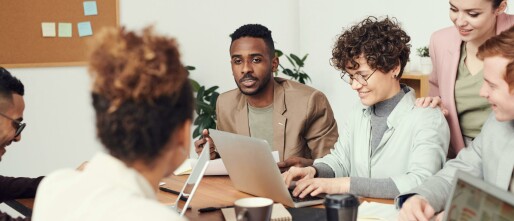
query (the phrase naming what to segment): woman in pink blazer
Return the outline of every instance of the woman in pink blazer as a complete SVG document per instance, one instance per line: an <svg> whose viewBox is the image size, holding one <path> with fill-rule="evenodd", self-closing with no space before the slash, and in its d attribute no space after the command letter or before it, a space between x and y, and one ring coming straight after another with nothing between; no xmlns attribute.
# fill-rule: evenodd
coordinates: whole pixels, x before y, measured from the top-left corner
<svg viewBox="0 0 514 221"><path fill-rule="evenodd" d="M447 118L450 128L451 136L450 147L448 153L448 158L454 158L461 149L465 147L465 144L456 105L455 92L455 86L459 69L459 64L461 57L461 46L465 47L466 55L465 65L472 75L481 71L483 67L483 62L476 57L476 53L480 45L491 37L498 34L512 26L514 23L514 15L509 15L504 13L507 6L507 0L450 0L450 18L455 26L442 29L433 33L431 37L429 49L433 66L433 70L429 79L430 86L429 93L429 97L420 98L416 101L418 106L423 106L440 107ZM479 92L477 89L476 94L477 99L479 99Z"/></svg>

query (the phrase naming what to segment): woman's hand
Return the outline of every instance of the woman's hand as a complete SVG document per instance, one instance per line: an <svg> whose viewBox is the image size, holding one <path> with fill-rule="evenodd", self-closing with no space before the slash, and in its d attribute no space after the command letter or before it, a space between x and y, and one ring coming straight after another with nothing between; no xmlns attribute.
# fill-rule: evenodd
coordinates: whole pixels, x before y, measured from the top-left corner
<svg viewBox="0 0 514 221"><path fill-rule="evenodd" d="M331 194L341 193L345 193L349 192L350 186L350 177L343 177L341 178L321 178L305 179L301 180L296 183L296 187L293 192L293 196L298 196L301 198L303 198L309 194L312 196L315 196L322 193Z"/></svg>
<svg viewBox="0 0 514 221"><path fill-rule="evenodd" d="M311 179L315 177L316 171L314 167L306 167L302 168L293 166L289 168L289 170L283 173L282 174L286 187L290 187L292 182L295 181L300 180Z"/></svg>
<svg viewBox="0 0 514 221"><path fill-rule="evenodd" d="M435 97L421 97L416 99L415 103L417 107L424 107L422 108L430 107L434 108L439 107L445 117L446 116L448 115L448 110L447 110L442 102L441 98L438 96Z"/></svg>

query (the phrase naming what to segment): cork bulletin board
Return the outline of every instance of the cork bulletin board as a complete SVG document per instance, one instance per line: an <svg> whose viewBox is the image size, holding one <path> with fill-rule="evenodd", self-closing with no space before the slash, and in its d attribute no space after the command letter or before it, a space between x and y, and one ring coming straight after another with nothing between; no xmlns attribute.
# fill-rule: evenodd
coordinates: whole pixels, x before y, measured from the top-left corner
<svg viewBox="0 0 514 221"><path fill-rule="evenodd" d="M119 0L0 0L0 65L6 67L30 67L86 65L87 41L104 27L110 26L119 27ZM55 23L55 36L48 36L49 32L44 32L43 23L48 24ZM89 23L88 34L81 28L80 37L79 32L80 23ZM96 7L86 9L86 3L83 2L94 3ZM67 34L62 31L66 28L61 28L61 24L67 24ZM90 14L92 9L97 14ZM43 32L48 35L43 38Z"/></svg>

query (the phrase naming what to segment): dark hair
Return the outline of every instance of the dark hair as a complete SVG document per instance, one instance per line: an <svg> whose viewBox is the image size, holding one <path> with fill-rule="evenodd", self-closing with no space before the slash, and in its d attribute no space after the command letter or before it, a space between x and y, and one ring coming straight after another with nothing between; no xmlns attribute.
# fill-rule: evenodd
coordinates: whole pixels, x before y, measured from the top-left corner
<svg viewBox="0 0 514 221"><path fill-rule="evenodd" d="M505 80L509 85L510 91L514 90L514 26L504 31L498 35L492 37L487 40L479 47L477 55L482 60L487 57L497 56L497 55L501 56L510 60L506 68Z"/></svg>
<svg viewBox="0 0 514 221"><path fill-rule="evenodd" d="M230 33L231 40L231 44L236 40L237 40L243 37L248 37L259 38L263 39L266 44L269 51L268 51L271 57L275 57L275 50L274 43L272 38L271 31L266 27L262 25L258 24L247 24L242 26L237 29L231 34Z"/></svg>
<svg viewBox="0 0 514 221"><path fill-rule="evenodd" d="M504 0L489 0L487 1L491 1L493 5L493 9L497 9Z"/></svg>
<svg viewBox="0 0 514 221"><path fill-rule="evenodd" d="M192 119L194 101L191 86L185 69L181 63L176 41L173 39L153 34L152 28L146 28L141 35L121 29L110 28L99 33L96 37L90 57L89 69L93 79L93 103L96 113L96 121L98 137L113 156L127 163L140 159L150 164L161 152L172 136L173 132L187 120Z"/></svg>
<svg viewBox="0 0 514 221"><path fill-rule="evenodd" d="M24 86L20 80L15 77L11 75L11 73L2 67L0 67L0 101L5 100L11 102L12 102L12 94L15 93L21 96L25 95L24 94ZM0 108L4 108L5 107L0 107Z"/></svg>
<svg viewBox="0 0 514 221"><path fill-rule="evenodd" d="M397 22L395 18L390 19L387 17L380 21L376 17L370 16L359 23L349 28L340 35L334 45L332 52L331 64L339 70L344 71L348 68L353 70L359 68L359 64L356 61L362 54L370 67L374 69L378 69L383 72L388 72L392 70L400 64L400 71L397 77L399 79L409 58L411 44L408 44L410 38Z"/></svg>

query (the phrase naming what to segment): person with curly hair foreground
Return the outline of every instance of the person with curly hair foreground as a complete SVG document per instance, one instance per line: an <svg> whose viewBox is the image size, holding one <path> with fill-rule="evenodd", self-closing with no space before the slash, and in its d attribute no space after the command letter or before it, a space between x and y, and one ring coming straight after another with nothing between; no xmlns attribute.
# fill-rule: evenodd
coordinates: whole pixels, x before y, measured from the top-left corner
<svg viewBox="0 0 514 221"><path fill-rule="evenodd" d="M33 220L152 220L184 220L174 212L157 201L156 194L159 181L173 172L188 156L190 145L190 128L194 103L192 89L185 69L181 63L176 40L154 34L151 28L146 28L141 35L122 29L111 28L99 33L93 43L89 66L93 84L92 95L93 104L96 114L97 134L107 153L96 153L82 173L71 169L54 172L43 180L37 192L33 216Z"/></svg>
<svg viewBox="0 0 514 221"><path fill-rule="evenodd" d="M395 19L385 18L381 20L374 17L369 17L351 27L339 36L333 49L331 63L338 69L342 71L341 78L357 92L361 102L349 115L343 131L335 148L327 156L314 161L313 167L293 167L283 174L286 185L290 185L293 180L297 180L293 195L302 197L324 193L352 193L360 196L390 199L421 184L428 177L434 174L442 168L445 161L449 142L449 127L440 110L415 107L415 91L399 82L410 53L410 38L401 28Z"/></svg>

